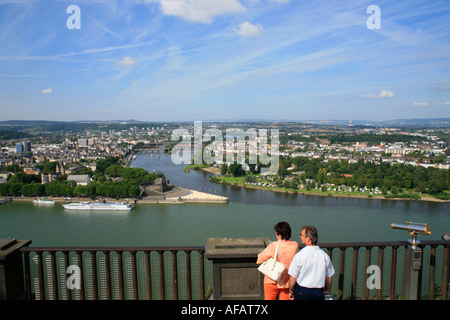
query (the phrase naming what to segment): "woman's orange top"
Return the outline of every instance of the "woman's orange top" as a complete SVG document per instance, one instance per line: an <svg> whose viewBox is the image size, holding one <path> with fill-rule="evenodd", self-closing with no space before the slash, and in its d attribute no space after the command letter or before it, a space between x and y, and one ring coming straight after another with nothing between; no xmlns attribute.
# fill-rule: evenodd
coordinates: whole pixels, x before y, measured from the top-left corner
<svg viewBox="0 0 450 320"><path fill-rule="evenodd" d="M299 249L299 245L297 242L290 240L279 240L270 243L262 252L258 254L257 265L262 263L271 257L274 257L276 249L277 241L278 243L278 250L277 261L281 262L285 267L286 267L280 280L276 285L280 288L289 288L289 277L288 270L293 258ZM277 283L266 276L264 278L264 283Z"/></svg>

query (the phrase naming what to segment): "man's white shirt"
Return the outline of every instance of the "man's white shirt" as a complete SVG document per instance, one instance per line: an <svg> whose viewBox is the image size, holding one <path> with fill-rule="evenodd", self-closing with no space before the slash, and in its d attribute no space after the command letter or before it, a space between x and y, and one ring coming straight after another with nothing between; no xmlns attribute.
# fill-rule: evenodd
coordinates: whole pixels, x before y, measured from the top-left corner
<svg viewBox="0 0 450 320"><path fill-rule="evenodd" d="M325 278L331 277L335 272L334 268L328 255L318 246L306 246L298 252L294 257L287 273L297 279L297 284L303 287L312 288L323 288L325 285Z"/></svg>

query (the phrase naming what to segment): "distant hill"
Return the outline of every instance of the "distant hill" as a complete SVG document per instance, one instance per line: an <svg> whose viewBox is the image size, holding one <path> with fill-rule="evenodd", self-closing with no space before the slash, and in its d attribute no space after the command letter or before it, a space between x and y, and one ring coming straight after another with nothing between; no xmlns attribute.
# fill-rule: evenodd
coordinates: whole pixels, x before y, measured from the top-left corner
<svg viewBox="0 0 450 320"><path fill-rule="evenodd" d="M450 118L427 118L425 119L401 119L391 120L379 122L374 122L374 124L381 123L379 124L392 126L423 127L450 127Z"/></svg>
<svg viewBox="0 0 450 320"><path fill-rule="evenodd" d="M52 132L65 131L80 133L88 131L105 130L119 130L128 129L134 126L160 126L162 123L172 125L179 122L140 121L131 119L129 120L116 120L98 121L94 120L78 121L57 121L35 120L18 120L0 121L0 130L21 131L27 132L44 131ZM258 122L259 124L276 122L281 123L291 123L323 125L333 125L342 126L342 125L386 127L437 128L450 128L450 118L427 118L425 119L398 119L382 121L352 120L281 120L232 120L204 121L211 123L221 123L225 122L230 123L240 123L245 122L249 123Z"/></svg>
<svg viewBox="0 0 450 320"><path fill-rule="evenodd" d="M0 130L0 140L7 139L23 139L31 137L31 135L27 133L18 131L10 130Z"/></svg>
<svg viewBox="0 0 450 320"><path fill-rule="evenodd" d="M379 126L377 127L384 126L409 127L450 127L450 118L427 118L423 119L397 119L381 121L354 120L312 120L303 121L301 122L308 123L327 125L356 125Z"/></svg>
<svg viewBox="0 0 450 320"><path fill-rule="evenodd" d="M116 121L76 121L70 122L66 121L26 120L10 120L8 121L0 121L0 130L8 130L28 132L44 131L51 132L56 132L61 131L68 132L81 133L86 131L105 130L111 129L118 130L127 129L138 124L144 123L133 120L127 121L120 120Z"/></svg>

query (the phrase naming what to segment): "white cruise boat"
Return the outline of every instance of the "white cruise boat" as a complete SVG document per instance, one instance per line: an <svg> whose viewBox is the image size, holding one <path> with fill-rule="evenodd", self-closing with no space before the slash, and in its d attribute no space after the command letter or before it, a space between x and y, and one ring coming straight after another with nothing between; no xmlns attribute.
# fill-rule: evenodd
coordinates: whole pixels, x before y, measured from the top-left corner
<svg viewBox="0 0 450 320"><path fill-rule="evenodd" d="M102 202L102 203L85 202L81 202L79 203L73 203L63 204L63 208L70 210L92 210L115 211L128 211L133 209L133 205L125 203L106 203Z"/></svg>
<svg viewBox="0 0 450 320"><path fill-rule="evenodd" d="M54 205L55 203L56 202L50 199L42 198L38 198L40 199L34 199L33 202L35 204Z"/></svg>

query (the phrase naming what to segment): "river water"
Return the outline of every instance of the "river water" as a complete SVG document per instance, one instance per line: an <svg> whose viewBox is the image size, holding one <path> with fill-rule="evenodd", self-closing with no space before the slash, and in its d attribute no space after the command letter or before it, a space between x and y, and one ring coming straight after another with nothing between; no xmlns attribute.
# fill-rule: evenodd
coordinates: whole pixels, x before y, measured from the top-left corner
<svg viewBox="0 0 450 320"><path fill-rule="evenodd" d="M406 231L390 229L391 223L403 223L410 221L426 223L431 227L432 235L426 236L419 236L419 240L440 240L443 234L450 232L450 203L419 201L364 199L301 195L242 188L210 182L207 177L211 174L201 171L184 172L183 166L173 164L168 154L141 153L129 165L143 168L150 172L156 171L163 172L170 183L178 186L229 197L229 204L138 204L136 208L130 212L98 212L68 211L63 209L60 203L50 207L34 205L30 202L14 201L0 206L0 238L14 238L24 240L32 240L32 246L71 247L89 246L94 247L163 246L205 246L207 238L220 237L267 237L274 239L273 225L279 221L289 221L293 231L292 239L299 242L300 226L308 224L316 226L319 232L319 242L342 242L407 240L409 237Z"/></svg>

